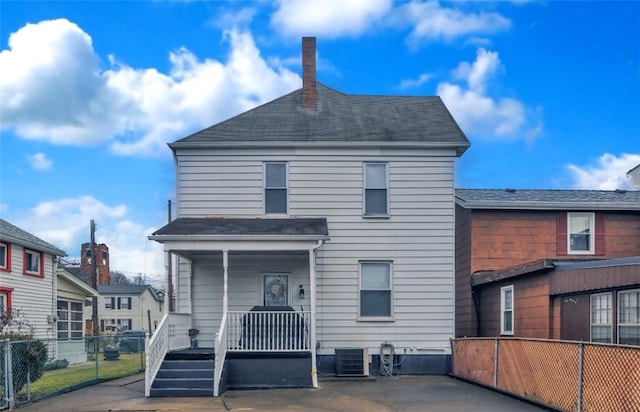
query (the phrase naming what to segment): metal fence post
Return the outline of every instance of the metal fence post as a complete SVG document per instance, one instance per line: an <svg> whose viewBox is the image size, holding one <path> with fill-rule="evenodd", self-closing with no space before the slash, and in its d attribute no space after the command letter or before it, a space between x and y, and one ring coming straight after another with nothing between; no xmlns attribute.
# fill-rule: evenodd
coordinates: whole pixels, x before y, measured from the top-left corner
<svg viewBox="0 0 640 412"><path fill-rule="evenodd" d="M582 411L582 406L583 384L583 373L584 351L584 345L581 341L578 346L579 348L578 371L578 377L577 400L577 411L580 412Z"/></svg>
<svg viewBox="0 0 640 412"><path fill-rule="evenodd" d="M495 340L494 361L494 379L493 384L494 388L497 388L498 374L498 343L499 341L497 337Z"/></svg>
<svg viewBox="0 0 640 412"><path fill-rule="evenodd" d="M6 390L8 405L9 409L13 409L15 405L14 404L14 397L13 374L12 349L12 344L10 340L6 340L5 360L6 376Z"/></svg>
<svg viewBox="0 0 640 412"><path fill-rule="evenodd" d="M99 341L97 336L93 336L94 351L95 359L95 380L98 381L99 379Z"/></svg>

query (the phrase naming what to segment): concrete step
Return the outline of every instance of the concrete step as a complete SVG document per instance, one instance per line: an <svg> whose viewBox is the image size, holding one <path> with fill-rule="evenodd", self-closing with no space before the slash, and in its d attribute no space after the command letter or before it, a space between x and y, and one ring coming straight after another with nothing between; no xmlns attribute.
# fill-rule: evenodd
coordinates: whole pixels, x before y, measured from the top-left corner
<svg viewBox="0 0 640 412"><path fill-rule="evenodd" d="M162 364L160 368L161 370L166 369L213 369L215 364L213 360L167 360L165 359Z"/></svg>
<svg viewBox="0 0 640 412"><path fill-rule="evenodd" d="M206 369L172 369L160 369L157 374L156 379L161 378L165 379L194 378L204 378L213 379L214 375L214 371L213 367Z"/></svg>
<svg viewBox="0 0 640 412"><path fill-rule="evenodd" d="M213 378L156 378L152 385L152 389L158 389L162 388L167 389L209 389L213 388Z"/></svg>
<svg viewBox="0 0 640 412"><path fill-rule="evenodd" d="M213 384L209 389L205 389L199 388L195 389L191 388L186 389L184 388L151 388L150 395L152 397L196 397L213 396Z"/></svg>

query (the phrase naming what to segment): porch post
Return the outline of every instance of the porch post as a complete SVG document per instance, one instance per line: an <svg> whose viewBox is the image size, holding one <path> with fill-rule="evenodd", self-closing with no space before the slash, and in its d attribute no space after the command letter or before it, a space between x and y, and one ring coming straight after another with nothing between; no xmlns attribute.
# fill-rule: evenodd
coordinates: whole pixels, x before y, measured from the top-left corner
<svg viewBox="0 0 640 412"><path fill-rule="evenodd" d="M228 310L228 250L223 250L223 283L223 319L226 319L227 314Z"/></svg>
<svg viewBox="0 0 640 412"><path fill-rule="evenodd" d="M172 252L168 250L165 256L166 264L165 269L166 267L165 274L165 280L167 287L164 294L163 303L164 306L163 311L163 315L168 315L169 311L169 303L171 300L171 287L169 286L171 281L171 275L170 275L172 268Z"/></svg>
<svg viewBox="0 0 640 412"><path fill-rule="evenodd" d="M309 249L309 268L310 290L310 320L311 324L310 331L310 337L312 369L311 372L313 388L318 388L316 356L316 284L315 261L315 250L319 246Z"/></svg>

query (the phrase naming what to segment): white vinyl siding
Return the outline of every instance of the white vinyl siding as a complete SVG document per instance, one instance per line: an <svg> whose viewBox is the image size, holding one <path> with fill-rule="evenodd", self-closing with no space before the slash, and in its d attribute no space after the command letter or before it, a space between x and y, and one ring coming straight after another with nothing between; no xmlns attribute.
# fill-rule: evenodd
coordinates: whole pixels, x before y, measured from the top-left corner
<svg viewBox="0 0 640 412"><path fill-rule="evenodd" d="M396 149L324 149L214 150L177 150L178 177L177 181L178 213L179 217L263 217L263 162L288 162L289 216L326 217L330 239L318 250L316 258L319 354L332 354L335 347L365 347L376 352L385 339L398 347L420 347L450 353L449 339L454 334L454 186L453 175L455 154L454 150ZM222 308L221 256L218 263L206 267L198 260L192 262L192 272L186 262L178 280L180 311L189 311L193 301L194 327L200 329L199 346L212 346ZM377 323L359 321L359 261L393 261L393 322ZM388 168L388 210L392 212L387 219L363 219L363 163L386 163ZM247 310L260 303L260 278L239 280L236 265L246 266L229 256L229 310ZM307 268L299 279L292 273L292 289L303 283L309 292ZM264 271L293 272L276 264L273 269L260 268ZM308 257L304 257L302 265L308 268ZM300 309L294 297L292 307ZM308 299L302 302L308 311Z"/></svg>

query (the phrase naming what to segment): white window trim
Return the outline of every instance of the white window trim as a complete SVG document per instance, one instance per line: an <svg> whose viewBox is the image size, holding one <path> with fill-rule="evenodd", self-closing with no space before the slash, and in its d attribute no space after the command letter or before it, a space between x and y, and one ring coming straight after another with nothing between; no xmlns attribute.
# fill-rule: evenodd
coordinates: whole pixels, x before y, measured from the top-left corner
<svg viewBox="0 0 640 412"><path fill-rule="evenodd" d="M285 161L265 161L263 164L262 194L263 214L265 215L276 216L280 215L285 216L289 216L290 206L289 169L289 163ZM266 208L266 193L267 189L266 184L267 177L266 174L267 166L273 164L281 164L285 165L285 188L277 188L273 187L268 189L286 189L286 213L267 213Z"/></svg>
<svg viewBox="0 0 640 412"><path fill-rule="evenodd" d="M83 313L82 309L78 311L73 311L71 308L71 304L73 303L82 305L82 302L72 300L62 299L58 299L58 302L62 302L66 303L66 309L57 309L58 323L60 323L60 311L64 311L67 315L67 319L63 321L67 324L67 328L61 332L66 332L67 336L68 337L64 338L57 337L58 340L78 340L84 338L84 325L85 321L82 317ZM72 332L77 332L71 328L72 324L81 324L80 336L71 336ZM72 320L71 317L72 313L79 313L81 316L81 320ZM57 336L61 331L61 330L57 328Z"/></svg>
<svg viewBox="0 0 640 412"><path fill-rule="evenodd" d="M625 290L618 291L617 295L617 322L616 326L617 330L616 342L620 345L620 326L640 326L640 324L632 323L621 323L621 304L622 300L619 296L628 293L636 293L640 292L640 289L631 289Z"/></svg>
<svg viewBox="0 0 640 412"><path fill-rule="evenodd" d="M567 212L567 253L573 255L595 255L595 213L573 212ZM588 216L590 219L590 227L589 246L589 250L585 251L575 251L571 249L571 216Z"/></svg>
<svg viewBox="0 0 640 412"><path fill-rule="evenodd" d="M590 319L589 328L590 341L593 342L592 329L593 326L607 326L606 324L594 324L592 315L593 309L593 301L594 297L599 296L608 295L612 298L610 300L612 306L613 306L613 297L612 292L605 292L601 293L590 294L589 307L589 321ZM611 344L613 341L613 313L610 313L609 317L611 318L611 322L609 324L610 333L611 339ZM609 309L613 312L613 307Z"/></svg>
<svg viewBox="0 0 640 412"><path fill-rule="evenodd" d="M362 179L363 177L362 186L362 213L364 218L386 218L390 217L390 177L389 162L374 161L369 162L364 162L362 169ZM366 213L366 193L367 189L386 189L386 213ZM366 171L367 165L377 165L385 165L385 183L386 187L382 188L383 187L372 187L368 188L366 178Z"/></svg>
<svg viewBox="0 0 640 412"><path fill-rule="evenodd" d="M358 262L358 276L357 321L364 321L368 322L372 321L379 322L390 322L395 321L394 312L394 278L393 274L394 270L393 261L389 260L363 260ZM390 302L390 316L361 316L361 304L360 299L362 288L362 264L366 264L369 263L378 264L383 263L389 265L389 274L390 278L389 280ZM370 291L374 289L366 289Z"/></svg>
<svg viewBox="0 0 640 412"><path fill-rule="evenodd" d="M501 335L514 335L515 325L515 318L514 314L515 310L515 302L514 285L509 285L507 286L501 287L500 292L500 331ZM506 304L505 295L508 290L512 291L511 292L511 330L505 330L505 320Z"/></svg>

